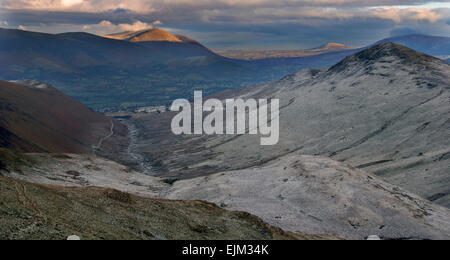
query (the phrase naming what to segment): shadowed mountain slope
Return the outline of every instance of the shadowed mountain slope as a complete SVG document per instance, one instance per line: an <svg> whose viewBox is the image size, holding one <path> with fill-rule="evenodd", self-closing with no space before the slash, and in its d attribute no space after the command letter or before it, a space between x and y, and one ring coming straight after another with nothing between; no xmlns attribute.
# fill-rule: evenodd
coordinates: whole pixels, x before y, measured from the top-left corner
<svg viewBox="0 0 450 260"><path fill-rule="evenodd" d="M34 79L50 83L74 98L93 108L106 108L142 106L156 104L164 104L173 98L186 97L191 94L193 87L205 86L204 90L212 92L236 87L254 81L255 67L248 70L242 68L242 64L219 56L198 43L193 41L173 42L156 41L150 42L132 42L110 39L85 33L46 34L15 30L0 29L0 59L2 63L0 70L0 78L5 80L28 79ZM236 74L236 78L231 77Z"/></svg>
<svg viewBox="0 0 450 260"><path fill-rule="evenodd" d="M127 130L119 123L111 120L100 114L89 109L80 103L60 92L51 86L35 81L21 81L13 83L0 81L0 147L27 152L50 152L93 153L93 146L98 145L99 141L110 134L112 125L114 123L113 133L107 145L112 147L126 141Z"/></svg>

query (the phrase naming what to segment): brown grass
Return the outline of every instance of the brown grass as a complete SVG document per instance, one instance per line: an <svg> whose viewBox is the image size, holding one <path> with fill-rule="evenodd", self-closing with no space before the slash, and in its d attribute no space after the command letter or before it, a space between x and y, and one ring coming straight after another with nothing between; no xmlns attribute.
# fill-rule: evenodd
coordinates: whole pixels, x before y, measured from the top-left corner
<svg viewBox="0 0 450 260"><path fill-rule="evenodd" d="M226 211L212 204L199 201L174 201L143 198L113 190L97 188L67 188L52 186L36 185L0 176L0 239L52 239L56 240L65 239L70 235L77 235L86 240L96 240L109 239L113 240L136 239L192 239L196 240L219 239L248 239L252 240L283 239L334 239L330 236L312 236L285 232L279 229L268 225L258 218L247 213Z"/></svg>

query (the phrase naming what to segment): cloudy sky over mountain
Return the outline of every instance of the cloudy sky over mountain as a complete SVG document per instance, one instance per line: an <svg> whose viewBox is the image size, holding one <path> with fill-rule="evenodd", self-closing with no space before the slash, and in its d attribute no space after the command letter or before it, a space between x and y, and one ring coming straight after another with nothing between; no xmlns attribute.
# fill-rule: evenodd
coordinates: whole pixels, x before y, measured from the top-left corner
<svg viewBox="0 0 450 260"><path fill-rule="evenodd" d="M55 33L73 31L84 31L97 34L105 34L120 31L137 30L155 26L198 39L211 48L262 48L279 49L311 47L328 42L340 42L357 46L361 46L385 37L397 35L416 33L450 36L450 0L431 1L407 0L275 0L0 0L0 27Z"/></svg>

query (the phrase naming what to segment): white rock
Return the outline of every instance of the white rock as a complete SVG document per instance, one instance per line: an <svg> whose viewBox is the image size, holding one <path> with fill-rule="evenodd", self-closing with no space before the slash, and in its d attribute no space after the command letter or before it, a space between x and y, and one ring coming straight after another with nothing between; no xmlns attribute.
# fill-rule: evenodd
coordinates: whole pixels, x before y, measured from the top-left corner
<svg viewBox="0 0 450 260"><path fill-rule="evenodd" d="M367 240L370 241L379 241L382 239L378 236L376 235L372 235L368 237Z"/></svg>
<svg viewBox="0 0 450 260"><path fill-rule="evenodd" d="M77 241L82 239L80 237L75 235L72 235L68 237L67 240L70 241Z"/></svg>

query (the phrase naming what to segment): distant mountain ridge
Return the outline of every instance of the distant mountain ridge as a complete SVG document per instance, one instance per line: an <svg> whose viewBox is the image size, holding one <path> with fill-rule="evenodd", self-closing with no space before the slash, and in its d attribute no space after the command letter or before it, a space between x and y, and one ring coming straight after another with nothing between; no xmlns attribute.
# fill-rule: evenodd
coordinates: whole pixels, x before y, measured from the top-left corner
<svg viewBox="0 0 450 260"><path fill-rule="evenodd" d="M171 35L177 39L173 42L167 41L151 41L133 42L125 40L116 40L85 33L48 34L8 29L0 29L0 79L6 80L25 79L36 79L48 83L92 108L100 111L133 108L145 106L169 104L173 100L179 98L192 98L193 90L201 88L208 95L231 89L235 89L274 81L300 70L308 68L318 69L334 65L346 57L366 48L333 51L320 54L312 52L310 56L293 58L270 58L255 60L247 60L226 58L213 52L206 47L192 40L188 40L182 36ZM406 46L415 45L421 48L416 50L430 54L436 53L443 57L450 56L450 49L440 37L430 37L422 36L422 44L417 45L415 39L402 38Z"/></svg>
<svg viewBox="0 0 450 260"><path fill-rule="evenodd" d="M192 91L176 86L180 84L193 86L208 82L230 81L231 75L236 74L239 65L217 55L198 43L184 41L183 43L158 41L150 42L132 42L115 40L84 33L47 34L16 30L0 29L0 78L5 80L26 79L35 79L50 83L71 96L94 108L127 106L134 102L141 102L142 106L152 104L149 100L150 96L153 103L159 104L169 102L167 96L183 96ZM168 87L178 88L179 92L163 94ZM192 62L192 57L202 57L199 63ZM124 93L120 93L123 87L135 89ZM209 87L216 87L217 83L213 83ZM198 70L197 67L204 67L204 70ZM103 85L106 89L99 90ZM213 79L204 80L208 77ZM93 84L98 87L92 88Z"/></svg>
<svg viewBox="0 0 450 260"><path fill-rule="evenodd" d="M358 49L355 47L339 43L329 43L322 45L318 47L311 49L312 50L321 50L334 51L343 50Z"/></svg>
<svg viewBox="0 0 450 260"><path fill-rule="evenodd" d="M154 41L136 42L110 39L86 33L45 34L18 30L0 29L0 59L3 63L0 67L0 78L5 80L26 79L35 79L49 83L92 108L99 110L110 109L119 109L142 106L166 104L177 98L190 98L195 88L202 88L206 95L229 89L234 89L275 80L294 71L310 66L323 67L342 58L338 55L324 56L302 60L291 59L287 60L277 59L252 62L226 58L215 53L198 43L187 40L183 42Z"/></svg>
<svg viewBox="0 0 450 260"><path fill-rule="evenodd" d="M160 41L164 42L189 43L199 43L199 42L182 35L174 35L166 31L161 29L154 28L152 29L148 29L137 31L129 31L112 34L106 35L104 37L112 39L121 40L132 42L156 42Z"/></svg>
<svg viewBox="0 0 450 260"><path fill-rule="evenodd" d="M311 56L333 52L352 50L357 49L356 47L350 46L344 44L336 43L328 43L318 47L310 49L288 50L216 50L217 53L223 56L235 59L256 60L260 59L281 58L295 58Z"/></svg>

